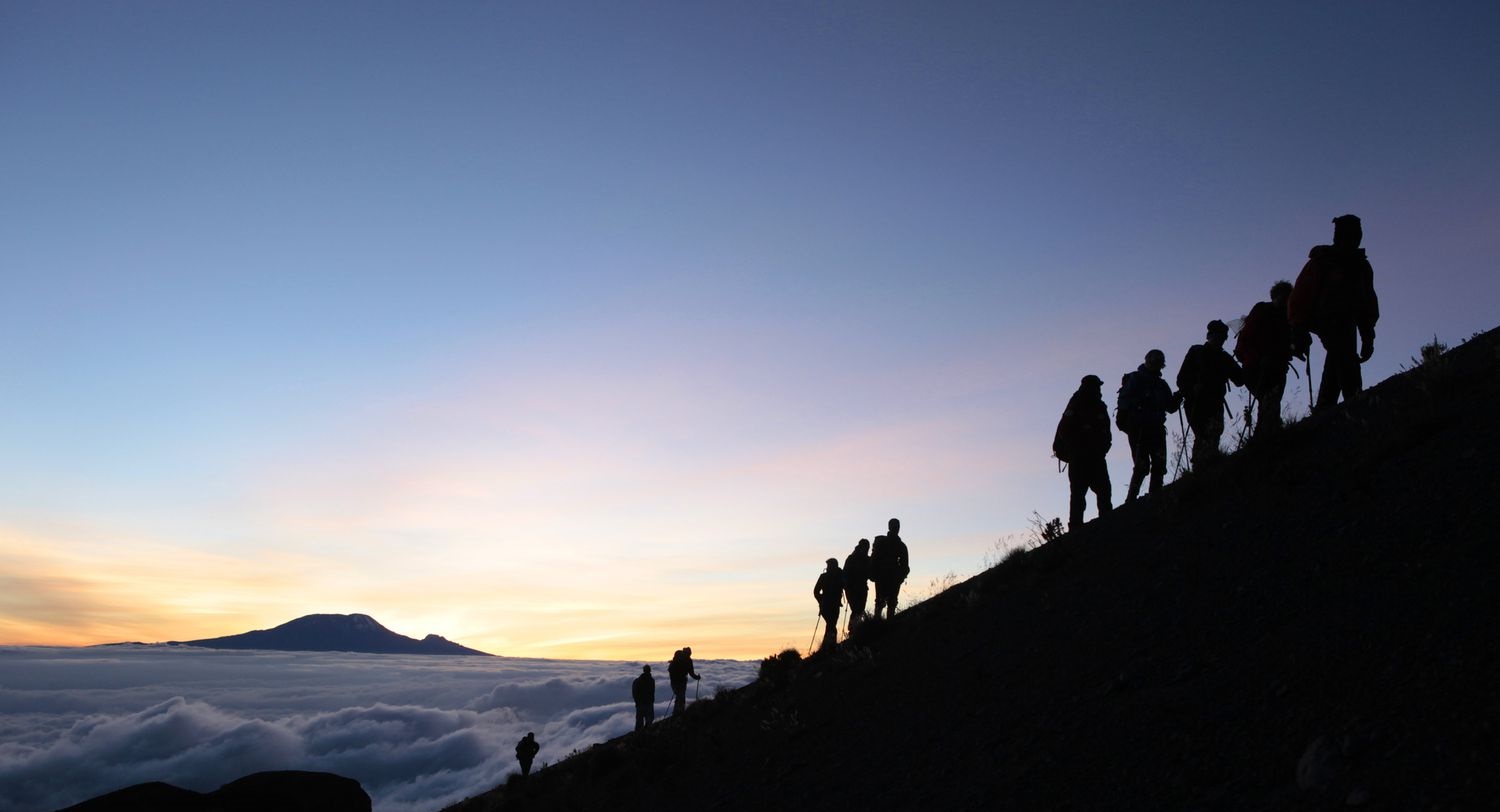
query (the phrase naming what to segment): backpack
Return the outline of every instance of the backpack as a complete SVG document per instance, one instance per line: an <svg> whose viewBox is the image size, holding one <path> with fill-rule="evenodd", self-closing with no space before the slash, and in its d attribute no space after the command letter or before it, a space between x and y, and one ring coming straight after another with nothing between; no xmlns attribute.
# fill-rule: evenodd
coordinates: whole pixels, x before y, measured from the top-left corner
<svg viewBox="0 0 1500 812"><path fill-rule="evenodd" d="M1062 463L1072 463L1072 457L1074 433L1071 409L1066 409L1060 419L1054 437L1052 448L1053 455Z"/></svg>
<svg viewBox="0 0 1500 812"><path fill-rule="evenodd" d="M1261 350L1260 345L1266 341L1261 334L1265 331L1264 320L1264 313L1259 304L1254 307L1243 321L1234 346L1233 355L1243 366L1253 366L1260 360Z"/></svg>
<svg viewBox="0 0 1500 812"><path fill-rule="evenodd" d="M1115 421L1117 428L1128 435L1139 422L1139 415L1143 408L1138 387L1135 380L1137 371L1124 373L1117 395L1117 405Z"/></svg>

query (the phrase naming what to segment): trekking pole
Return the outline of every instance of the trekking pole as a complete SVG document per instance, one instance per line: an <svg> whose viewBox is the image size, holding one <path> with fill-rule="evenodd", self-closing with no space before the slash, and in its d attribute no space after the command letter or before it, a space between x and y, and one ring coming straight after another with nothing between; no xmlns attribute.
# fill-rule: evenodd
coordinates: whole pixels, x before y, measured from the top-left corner
<svg viewBox="0 0 1500 812"><path fill-rule="evenodd" d="M1309 399L1309 410L1311 414L1314 405L1313 394L1313 379L1311 367L1311 353L1309 348L1306 352L1304 360L1305 362L1306 380L1308 385Z"/></svg>
<svg viewBox="0 0 1500 812"><path fill-rule="evenodd" d="M817 619L816 618L812 637L810 639L808 651L808 656L811 656L813 649L813 643L816 639L816 637L818 626L821 621L821 612L819 612Z"/></svg>

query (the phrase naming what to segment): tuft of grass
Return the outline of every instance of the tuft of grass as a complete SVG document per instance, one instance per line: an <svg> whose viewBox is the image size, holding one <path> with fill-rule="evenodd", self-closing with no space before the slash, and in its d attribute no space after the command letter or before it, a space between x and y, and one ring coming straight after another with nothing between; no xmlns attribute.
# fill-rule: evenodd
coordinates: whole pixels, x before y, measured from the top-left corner
<svg viewBox="0 0 1500 812"><path fill-rule="evenodd" d="M1033 511L1028 521L1030 526L1029 534L1026 546L1030 549L1034 549L1059 538L1065 533L1060 517L1045 519L1038 511Z"/></svg>
<svg viewBox="0 0 1500 812"><path fill-rule="evenodd" d="M772 655L762 660L758 672L758 680L763 681L775 686L781 686L790 682L796 669L800 666L803 659L799 651L794 648L788 648L778 654Z"/></svg>
<svg viewBox="0 0 1500 812"><path fill-rule="evenodd" d="M1440 365L1442 355L1449 349L1449 345L1440 341L1435 333L1432 341L1420 347L1417 355L1409 358L1409 363L1401 366L1402 371L1410 371L1416 369L1431 369Z"/></svg>

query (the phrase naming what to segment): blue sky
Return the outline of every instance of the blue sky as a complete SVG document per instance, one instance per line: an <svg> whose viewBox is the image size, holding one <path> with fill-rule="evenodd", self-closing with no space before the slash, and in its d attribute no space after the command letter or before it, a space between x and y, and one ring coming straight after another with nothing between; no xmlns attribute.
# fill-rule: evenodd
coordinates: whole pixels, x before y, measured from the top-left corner
<svg viewBox="0 0 1500 812"><path fill-rule="evenodd" d="M1047 455L1056 416L1084 373L1112 380L1159 346L1174 367L1211 318L1236 319L1330 235L1333 215L1360 214L1384 309L1369 382L1391 374L1435 334L1450 343L1495 325L1497 293L1487 248L1497 220L1496 10L1492 4L1280 3L1218 8L1195 4L976 4L14 3L0 10L0 273L7 293L0 305L0 555L10 597L0 598L0 642L73 643L200 636L264 627L310 612L367 612L407 634L436 632L488 650L541 656L632 657L712 638L731 656L757 656L806 633L819 563L902 516L916 567L908 593L951 571L966 575L1032 512L1066 514L1066 486ZM1119 492L1129 474L1122 436L1109 462Z"/></svg>

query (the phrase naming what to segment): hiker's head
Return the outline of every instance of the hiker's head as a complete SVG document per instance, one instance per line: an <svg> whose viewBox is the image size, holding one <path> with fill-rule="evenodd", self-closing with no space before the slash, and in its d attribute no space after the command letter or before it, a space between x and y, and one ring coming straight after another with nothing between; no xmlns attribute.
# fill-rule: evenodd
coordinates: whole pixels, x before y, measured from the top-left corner
<svg viewBox="0 0 1500 812"><path fill-rule="evenodd" d="M1351 214L1346 214L1333 219L1334 229L1333 246L1344 248L1358 248L1362 240L1362 227L1360 218Z"/></svg>
<svg viewBox="0 0 1500 812"><path fill-rule="evenodd" d="M899 532L901 524L899 519L895 518L891 518L888 522L888 533L895 534Z"/></svg>
<svg viewBox="0 0 1500 812"><path fill-rule="evenodd" d="M827 571L831 571L838 568L838 563L836 558L828 558L825 563Z"/></svg>
<svg viewBox="0 0 1500 812"><path fill-rule="evenodd" d="M1208 341L1220 346L1227 340L1229 330L1227 325L1221 321L1216 319L1209 322L1206 327L1206 336Z"/></svg>
<svg viewBox="0 0 1500 812"><path fill-rule="evenodd" d="M647 675L651 674L651 669L649 664L643 666L643 674Z"/></svg>
<svg viewBox="0 0 1500 812"><path fill-rule="evenodd" d="M1166 367L1166 361L1164 353L1158 349L1151 349L1145 356L1145 363L1147 367L1155 371L1159 372Z"/></svg>
<svg viewBox="0 0 1500 812"><path fill-rule="evenodd" d="M1273 303L1284 304L1289 298L1293 290L1293 286L1288 280L1280 280L1273 285L1270 290L1270 298Z"/></svg>
<svg viewBox="0 0 1500 812"><path fill-rule="evenodd" d="M685 646L682 650L683 654L689 656L693 653L691 647Z"/></svg>
<svg viewBox="0 0 1500 812"><path fill-rule="evenodd" d="M862 550L866 550L869 548L870 544L869 540L862 538L858 542L855 549Z"/></svg>
<svg viewBox="0 0 1500 812"><path fill-rule="evenodd" d="M1090 374L1085 376L1081 379L1080 386L1080 390L1097 394L1101 391L1103 383L1102 379L1094 375Z"/></svg>

